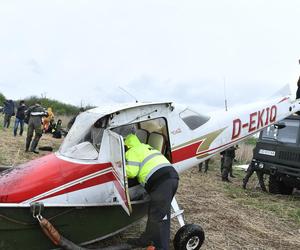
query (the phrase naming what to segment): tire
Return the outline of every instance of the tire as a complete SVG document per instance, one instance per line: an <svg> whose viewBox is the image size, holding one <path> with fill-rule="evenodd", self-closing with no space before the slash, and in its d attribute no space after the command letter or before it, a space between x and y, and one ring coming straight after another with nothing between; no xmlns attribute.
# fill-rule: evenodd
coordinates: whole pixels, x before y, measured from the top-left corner
<svg viewBox="0 0 300 250"><path fill-rule="evenodd" d="M270 175L269 178L269 192L273 194L280 194L280 181L276 179L276 177L272 175Z"/></svg>
<svg viewBox="0 0 300 250"><path fill-rule="evenodd" d="M269 180L269 192L275 194L291 195L293 191L293 187L287 185L282 181L278 180L275 176L270 175Z"/></svg>
<svg viewBox="0 0 300 250"><path fill-rule="evenodd" d="M174 247L175 250L199 250L202 245L205 239L205 236L204 231L200 226L193 224L187 224L180 228L177 232L175 236L173 241Z"/></svg>
<svg viewBox="0 0 300 250"><path fill-rule="evenodd" d="M294 192L293 191L294 188L285 184L286 183L282 182L280 184L280 193L284 195L290 195Z"/></svg>

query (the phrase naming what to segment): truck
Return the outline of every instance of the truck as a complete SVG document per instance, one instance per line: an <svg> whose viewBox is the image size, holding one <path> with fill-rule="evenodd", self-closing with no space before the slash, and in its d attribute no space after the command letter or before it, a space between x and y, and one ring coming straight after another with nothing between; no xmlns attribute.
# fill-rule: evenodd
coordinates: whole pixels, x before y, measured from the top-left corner
<svg viewBox="0 0 300 250"><path fill-rule="evenodd" d="M294 114L277 123L266 128L260 132L259 137L253 152L253 159L256 168L263 172L264 174L269 175L269 192L275 194L283 194L287 195L292 194L295 188L300 190L300 116L295 114Z"/></svg>

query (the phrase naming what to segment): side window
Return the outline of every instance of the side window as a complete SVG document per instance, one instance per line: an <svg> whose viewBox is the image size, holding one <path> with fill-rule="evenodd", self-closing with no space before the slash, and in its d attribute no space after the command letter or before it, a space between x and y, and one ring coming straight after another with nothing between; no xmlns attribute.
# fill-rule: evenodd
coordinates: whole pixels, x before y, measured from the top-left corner
<svg viewBox="0 0 300 250"><path fill-rule="evenodd" d="M210 117L202 115L199 114L189 109L185 109L184 111L180 113L180 116L181 118L188 127L192 130L194 130L198 128L207 122L210 118Z"/></svg>

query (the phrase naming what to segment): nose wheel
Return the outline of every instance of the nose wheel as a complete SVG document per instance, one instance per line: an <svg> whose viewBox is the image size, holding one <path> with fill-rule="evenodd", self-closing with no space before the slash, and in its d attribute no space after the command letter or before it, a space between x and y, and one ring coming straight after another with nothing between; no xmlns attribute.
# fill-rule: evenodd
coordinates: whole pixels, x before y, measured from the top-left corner
<svg viewBox="0 0 300 250"><path fill-rule="evenodd" d="M175 250L199 250L202 245L205 239L205 236L204 231L199 225L191 224L186 224L178 230L176 234L173 242Z"/></svg>
<svg viewBox="0 0 300 250"><path fill-rule="evenodd" d="M172 205L173 213L171 217L177 217L178 220L181 227L177 232L175 236L173 241L174 249L177 250L199 250L202 245L205 239L205 236L204 231L201 226L194 224L185 224L183 216L183 210L180 210L177 202L175 198L175 196L172 201Z"/></svg>

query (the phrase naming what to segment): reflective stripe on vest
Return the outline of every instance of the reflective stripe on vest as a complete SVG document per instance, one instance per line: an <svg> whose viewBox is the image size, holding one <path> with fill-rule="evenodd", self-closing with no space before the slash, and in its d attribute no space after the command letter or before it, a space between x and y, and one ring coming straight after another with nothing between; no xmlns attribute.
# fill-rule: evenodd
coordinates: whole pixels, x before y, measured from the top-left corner
<svg viewBox="0 0 300 250"><path fill-rule="evenodd" d="M141 162L139 170L137 176L139 175L144 165L149 161L155 157L159 155L161 155L161 153L157 152L158 153L154 153L150 155L149 155Z"/></svg>
<svg viewBox="0 0 300 250"><path fill-rule="evenodd" d="M135 161L126 161L126 165L136 166L140 167L140 163Z"/></svg>
<svg viewBox="0 0 300 250"><path fill-rule="evenodd" d="M137 176L138 176L142 169L145 164L149 161L155 157L159 155L160 155L162 154L158 152L147 156L142 162L132 161L126 161L126 165L137 166L139 167L139 172L138 170Z"/></svg>
<svg viewBox="0 0 300 250"><path fill-rule="evenodd" d="M41 116L45 115L45 112L31 112L31 115L34 116Z"/></svg>

